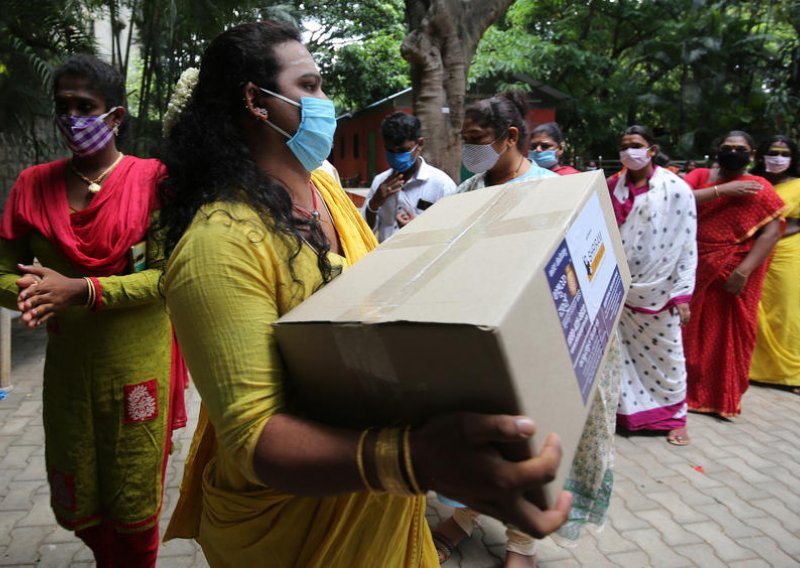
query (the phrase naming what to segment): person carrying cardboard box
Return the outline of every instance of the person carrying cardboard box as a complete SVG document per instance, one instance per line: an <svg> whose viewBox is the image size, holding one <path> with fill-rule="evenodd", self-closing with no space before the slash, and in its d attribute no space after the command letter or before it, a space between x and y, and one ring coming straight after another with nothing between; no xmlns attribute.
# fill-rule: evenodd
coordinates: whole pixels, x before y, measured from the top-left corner
<svg viewBox="0 0 800 568"><path fill-rule="evenodd" d="M550 533L565 521L571 495L563 492L548 511L537 507L525 497L551 480L561 458L558 438L551 435L535 457L516 462L504 458L497 448L530 440L536 426L523 416L444 412L420 426L360 430L321 424L297 406L299 377L290 375L276 342L273 322L325 285L376 246L375 238L348 197L329 175L316 170L330 151L336 124L333 106L322 91L319 71L296 30L286 24L264 21L232 27L212 41L203 57L198 84L167 139L162 216L169 262L164 284L167 305L204 406L187 463L179 501L165 537L197 538L211 566L299 566L322 567L380 566L431 567L439 564L425 516L425 490L443 491L480 510L509 521L535 536ZM326 360L319 345L305 337L302 353L309 360ZM327 386L341 390L328 373Z"/></svg>

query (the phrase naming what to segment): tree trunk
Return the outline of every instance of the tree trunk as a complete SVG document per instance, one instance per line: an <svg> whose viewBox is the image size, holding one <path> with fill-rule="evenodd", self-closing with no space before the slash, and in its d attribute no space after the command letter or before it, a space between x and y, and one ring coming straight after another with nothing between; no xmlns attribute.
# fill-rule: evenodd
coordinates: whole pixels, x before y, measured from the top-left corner
<svg viewBox="0 0 800 568"><path fill-rule="evenodd" d="M483 33L509 7L513 0L405 0L406 14L409 32L401 48L402 56L410 62L414 113L421 120L426 160L449 174L456 181L460 180L461 152L461 129L463 122L468 69Z"/></svg>

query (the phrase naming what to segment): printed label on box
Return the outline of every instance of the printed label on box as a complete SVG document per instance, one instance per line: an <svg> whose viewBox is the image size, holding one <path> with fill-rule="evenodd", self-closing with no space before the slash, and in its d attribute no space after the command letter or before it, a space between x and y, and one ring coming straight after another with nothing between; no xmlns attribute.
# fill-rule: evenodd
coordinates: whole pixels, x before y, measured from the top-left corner
<svg viewBox="0 0 800 568"><path fill-rule="evenodd" d="M623 283L612 252L610 239L597 195L593 195L587 203L545 267L546 275L585 405L597 375L604 351L611 335L617 314L621 308L624 295Z"/></svg>

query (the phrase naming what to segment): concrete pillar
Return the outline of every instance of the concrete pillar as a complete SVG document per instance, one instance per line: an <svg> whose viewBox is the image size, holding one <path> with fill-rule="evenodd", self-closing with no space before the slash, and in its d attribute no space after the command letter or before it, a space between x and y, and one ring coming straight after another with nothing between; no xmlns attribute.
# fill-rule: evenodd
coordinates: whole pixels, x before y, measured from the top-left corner
<svg viewBox="0 0 800 568"><path fill-rule="evenodd" d="M0 389L10 388L11 374L11 311L4 308L0 308Z"/></svg>

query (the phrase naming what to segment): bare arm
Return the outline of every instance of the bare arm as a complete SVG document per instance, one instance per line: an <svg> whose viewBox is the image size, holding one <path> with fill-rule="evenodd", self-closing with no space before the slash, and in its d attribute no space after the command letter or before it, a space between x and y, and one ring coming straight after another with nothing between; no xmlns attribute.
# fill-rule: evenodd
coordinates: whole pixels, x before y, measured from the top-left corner
<svg viewBox="0 0 800 568"><path fill-rule="evenodd" d="M523 417L457 413L440 416L412 433L411 454L416 478L422 488L441 491L475 509L512 523L534 536L543 536L563 525L571 503L571 497L564 492L551 510L541 510L525 498L526 493L552 481L561 458L561 448L557 437L550 435L538 456L519 462L508 461L499 454L498 445L518 442L530 438L536 430L533 422ZM273 416L262 432L254 456L254 471L266 485L296 495L324 496L366 490L358 471L356 453L360 433L331 428L287 414ZM364 445L364 469L371 486L381 488L374 461L374 443Z"/></svg>
<svg viewBox="0 0 800 568"><path fill-rule="evenodd" d="M787 238L785 237L791 236L800 232L800 219L787 217L786 220L786 226L782 238Z"/></svg>
<svg viewBox="0 0 800 568"><path fill-rule="evenodd" d="M376 212L382 207L388 198L402 189L404 180L402 173L392 173L379 185L374 193L368 197L365 207L365 218L369 227L374 228L377 220Z"/></svg>
<svg viewBox="0 0 800 568"><path fill-rule="evenodd" d="M285 269L285 245L269 236L255 246L249 238L251 224L230 223L230 216L219 215L219 222L209 221L202 231L188 232L177 249L165 282L168 309L188 364L216 432L218 442L247 481L293 495L326 496L366 490L358 469L356 452L361 432L331 427L291 414L284 399L287 380L271 325L280 313L277 292L291 295L304 290L285 290L292 277L278 272ZM437 489L477 509L511 521L532 534L545 535L565 522L570 497L566 494L552 510L543 511L525 500L524 494L551 481L562 454L556 437L545 444L538 456L517 463L502 458L497 444L529 440L536 428L528 418L478 415L461 413L438 417L411 433L411 455L418 482L423 489ZM317 270L313 253L305 249L295 260L306 293L314 289L314 281L306 276ZM376 433L363 445L364 470L372 487L380 487L374 462ZM241 211L235 211L234 219L245 217ZM302 272L301 263L314 268ZM311 357L315 347L309 344Z"/></svg>
<svg viewBox="0 0 800 568"><path fill-rule="evenodd" d="M762 185L758 182L754 180L736 180L727 182L720 182L712 187L695 190L694 195L697 204L708 202L723 196L747 196L756 194L762 189Z"/></svg>
<svg viewBox="0 0 800 568"><path fill-rule="evenodd" d="M756 239L755 244L740 264L731 274L728 278L725 284L725 289L735 295L739 295L744 288L751 273L763 263L766 261L780 238L780 219L774 219L767 224Z"/></svg>

